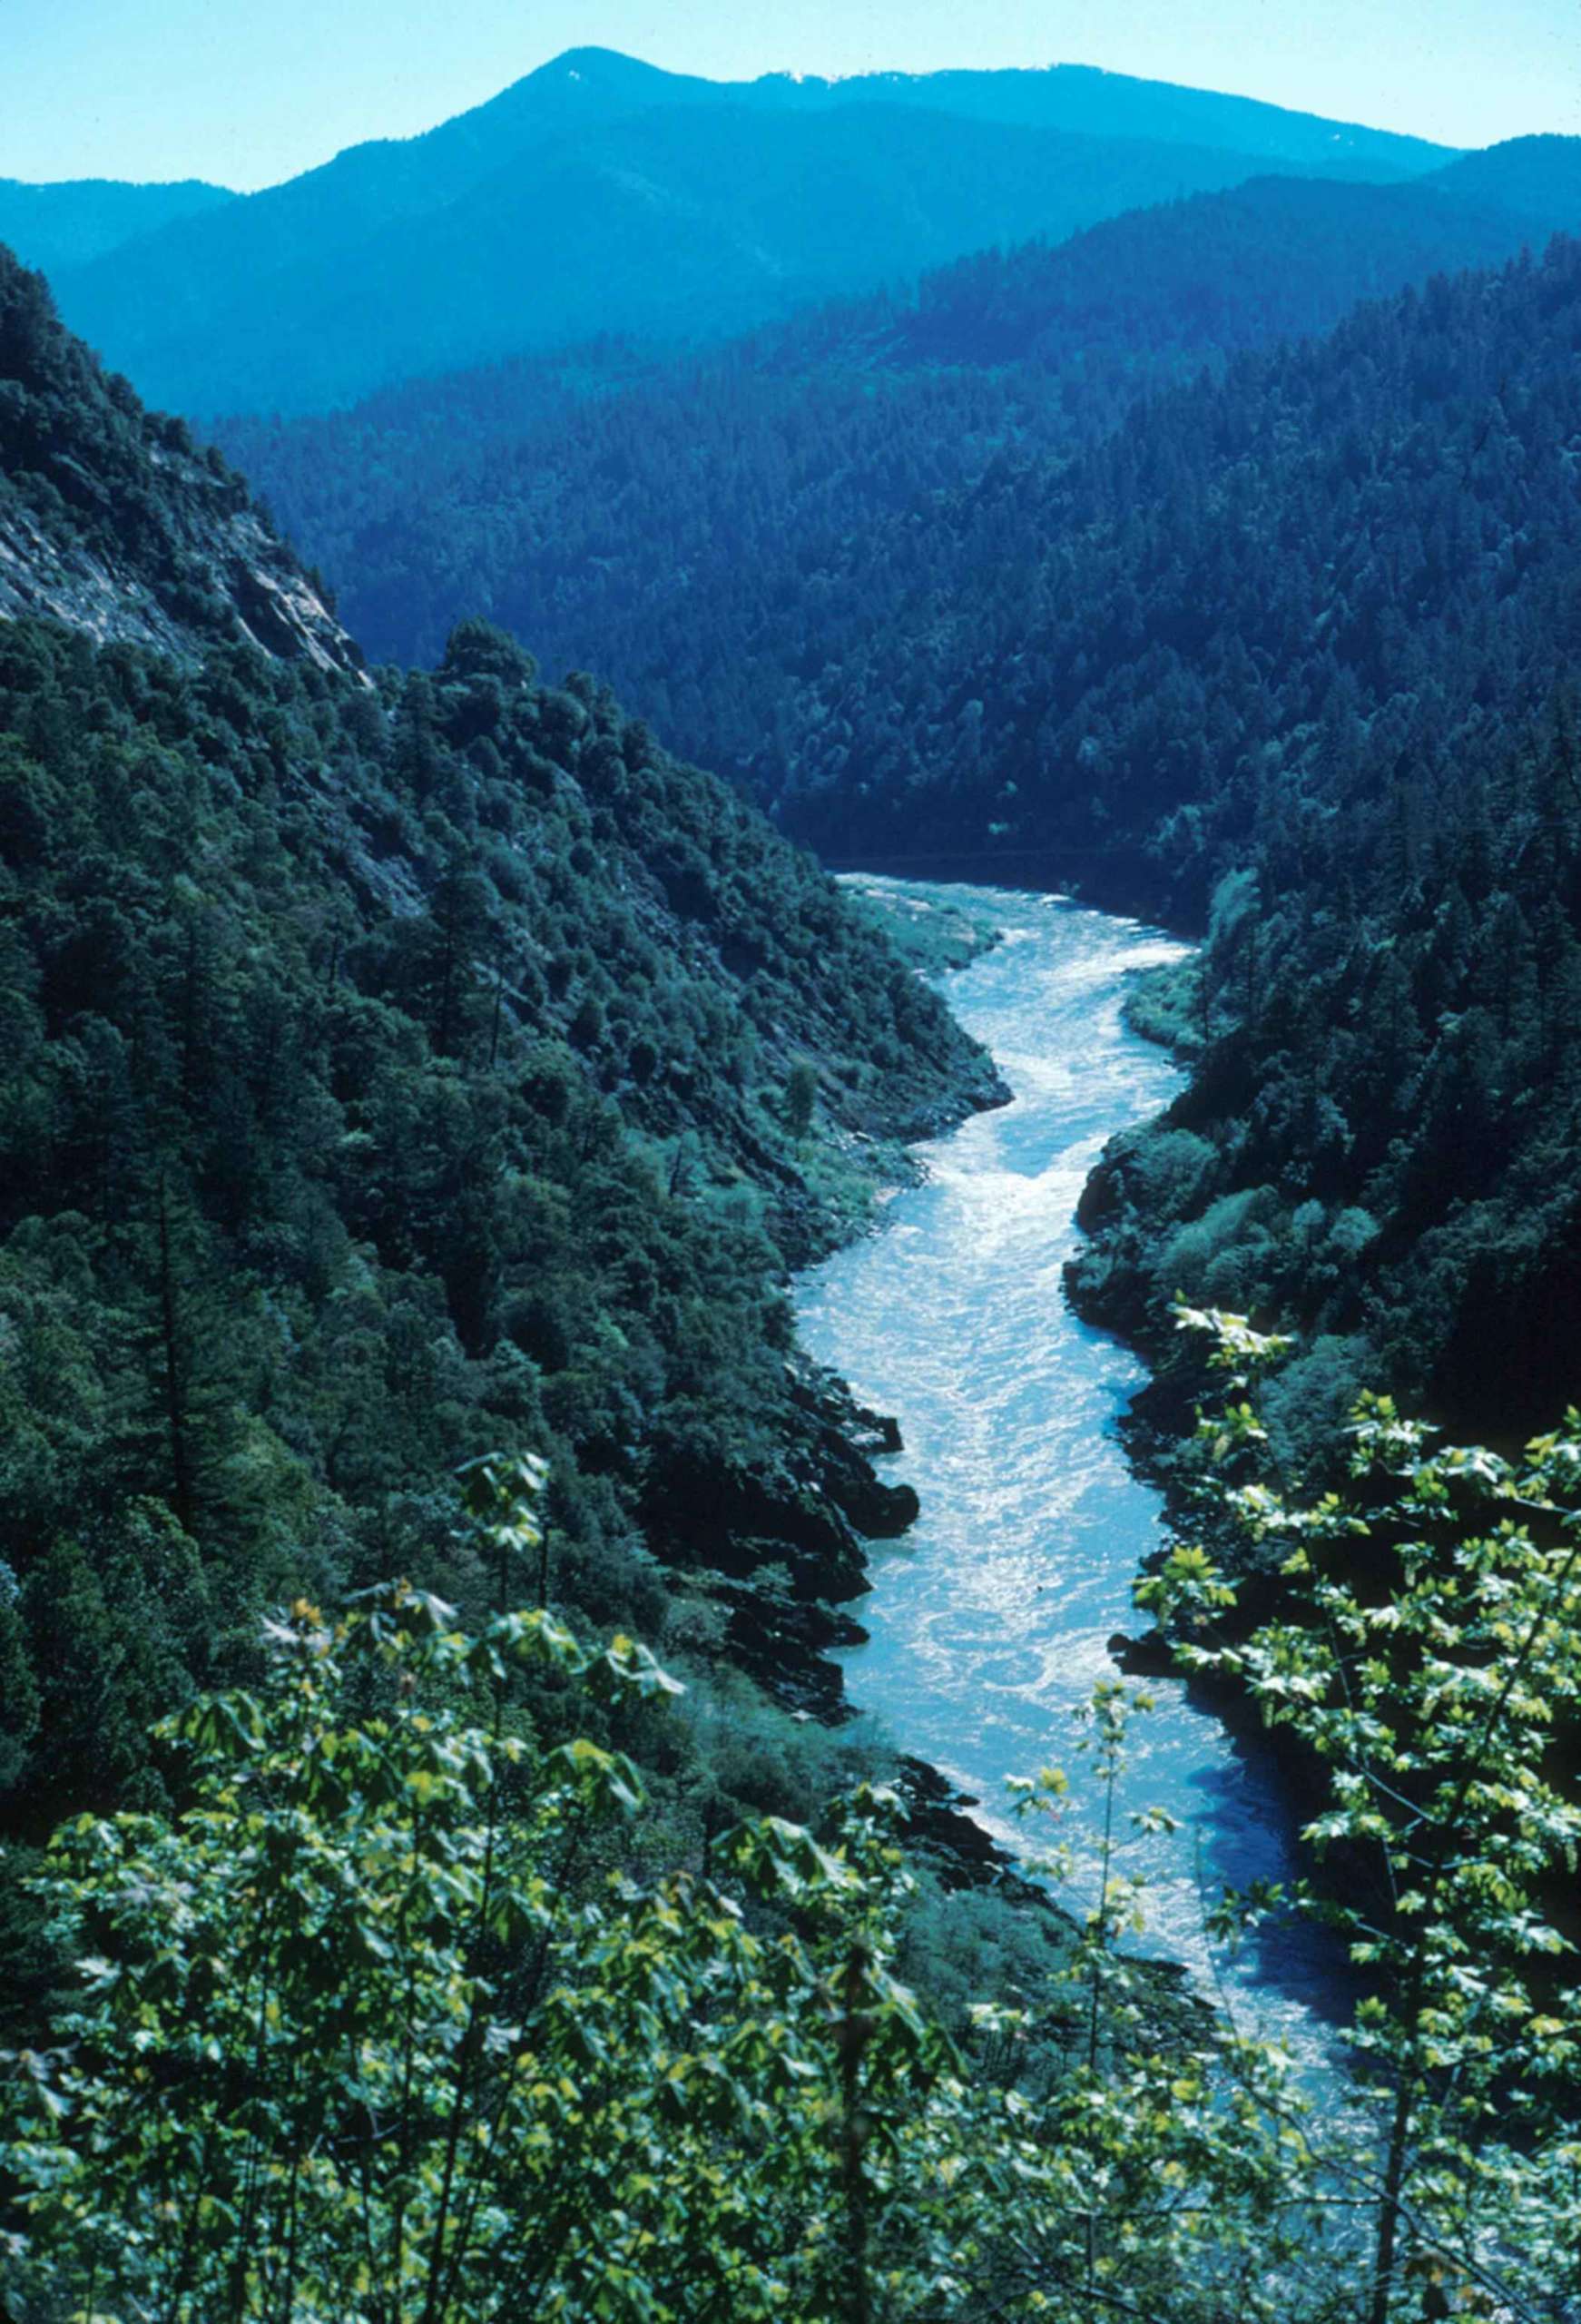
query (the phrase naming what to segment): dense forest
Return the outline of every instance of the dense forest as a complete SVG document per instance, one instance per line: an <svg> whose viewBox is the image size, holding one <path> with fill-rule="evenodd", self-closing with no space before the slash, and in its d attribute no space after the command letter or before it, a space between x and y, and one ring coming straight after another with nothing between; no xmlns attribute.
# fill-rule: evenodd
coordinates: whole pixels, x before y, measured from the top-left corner
<svg viewBox="0 0 1581 2324"><path fill-rule="evenodd" d="M1183 1044L1193 1060L1191 1088L1157 1124L1115 1140L1088 1185L1079 1214L1092 1238L1067 1272L1078 1311L1144 1344L1165 1377L1144 1400L1138 1442L1167 1477L1178 1472L1174 1434L1189 1417L1194 1377L1176 1373L1172 1308L1177 1296L1225 1302L1305 1334L1305 1350L1280 1382L1272 1423L1291 1472L1336 1463L1357 1388L1383 1377L1411 1408L1512 1443L1576 1393L1574 1318L1581 1257L1581 1187L1576 1178L1581 1000L1576 847L1581 832L1573 696L1563 692L1550 714L1461 750L1446 789L1404 790L1370 831L1364 816L1336 811L1326 846L1294 812L1262 817L1246 866L1220 881L1202 960L1148 1001L1141 1020Z"/></svg>
<svg viewBox="0 0 1581 2324"><path fill-rule="evenodd" d="M939 605L968 609L988 581L1014 599L1023 558L1041 566L1064 515L1045 469L1109 436L1140 400L1244 351L1331 329L1358 300L1466 267L1501 262L1581 216L1581 144L1523 140L1403 185L1334 185L1277 178L1116 219L1065 241L981 254L926 277L914 293L819 310L718 354L666 364L627 342L407 384L346 412L290 422L231 418L217 432L290 534L333 578L345 616L372 653L405 661L433 659L455 619L480 609L573 666L593 666L701 763L741 774L770 798L830 764L859 691L860 758L914 713L925 672L951 661L917 645L935 636ZM1009 499L1027 504L1019 529L1003 540L977 527L975 512ZM830 819L826 835L836 851L876 835Z"/></svg>
<svg viewBox="0 0 1581 2324"><path fill-rule="evenodd" d="M913 595L907 606L913 648L903 662L874 627L856 656L823 679L821 708L783 799L789 820L841 844L1101 851L1108 886L1183 918L1201 919L1211 879L1252 832L1260 782L1288 795L1320 755L1320 732L1354 701L1360 767L1330 769L1324 799L1384 811L1402 779L1427 784L1462 725L1504 726L1545 703L1569 637L1578 246L1559 240L1541 264L1519 261L1501 275L1443 278L1360 311L1327 338L1237 359L1224 375L1148 401L1099 444L1062 464L1003 461L951 509L959 543L959 585ZM848 779L856 734L861 734L861 777Z"/></svg>
<svg viewBox="0 0 1581 2324"><path fill-rule="evenodd" d="M246 1663L261 1608L303 1586L333 1595L399 1570L467 1595L472 1567L455 1549L450 1472L470 1454L519 1446L553 1462L546 1551L556 1603L680 1641L706 1666L734 1649L792 1699L830 1704L839 1678L813 1651L841 1628L824 1602L860 1588L863 1530L893 1531L908 1513L864 1458L880 1438L794 1351L783 1274L859 1219L876 1185L908 1167L899 1142L997 1095L990 1070L927 989L816 868L715 781L673 762L590 680L545 687L519 647L482 624L461 626L436 672L367 679L326 615L265 654L245 625L252 602L197 588L260 530L237 479L187 458L58 328L41 283L7 263L0 289L7 448L0 538L53 537L52 587L76 571L88 629L100 624L108 535L149 576L127 617L185 605L182 656L32 617L0 625L0 774L5 852L3 1696L0 1774L11 1827L36 1833L66 1807L149 1796L149 1723L196 1681ZM788 1726L774 1767L800 1758Z"/></svg>

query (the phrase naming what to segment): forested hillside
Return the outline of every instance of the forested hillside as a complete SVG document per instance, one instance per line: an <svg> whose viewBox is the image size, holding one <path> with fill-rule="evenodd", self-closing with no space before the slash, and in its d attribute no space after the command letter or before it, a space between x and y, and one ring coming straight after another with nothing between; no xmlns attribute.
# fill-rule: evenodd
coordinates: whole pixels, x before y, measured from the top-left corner
<svg viewBox="0 0 1581 2324"><path fill-rule="evenodd" d="M1581 816L1572 651L1555 672L1555 709L1509 731L1474 707L1458 723L1439 704L1446 749L1374 806L1351 778L1337 793L1293 788L1281 806L1265 796L1241 869L1220 881L1201 970L1183 981L1163 1019L1195 1053L1192 1087L1159 1123L1115 1141L1089 1183L1080 1214L1093 1238L1068 1273L1079 1312L1143 1343L1171 1375L1144 1404L1166 1433L1150 1443L1170 1469L1169 1434L1187 1422L1195 1377L1175 1384L1174 1299L1218 1300L1305 1335L1304 1353L1280 1381L1272 1412L1281 1456L1299 1469L1332 1462L1360 1385L1382 1378L1409 1408L1510 1444L1577 1393L1576 1300L1581 1295ZM1311 740L1331 751L1334 730L1320 720Z"/></svg>
<svg viewBox="0 0 1581 2324"><path fill-rule="evenodd" d="M1329 795L1387 805L1395 774L1425 783L1459 724L1480 707L1497 723L1541 707L1567 641L1577 502L1570 473L1576 427L1578 245L1559 241L1543 263L1433 283L1360 312L1327 339L1236 361L1223 377L1146 403L1101 443L1064 464L1002 461L949 510L957 547L949 586L922 586L907 600L907 654L876 625L841 669L824 674L784 809L836 846L1098 851L1104 886L1187 918L1201 913L1213 872L1252 830L1260 789L1286 805L1348 701L1356 712L1362 773ZM855 736L860 735L860 780L849 780Z"/></svg>
<svg viewBox="0 0 1581 2324"><path fill-rule="evenodd" d="M1161 406L1065 478L1068 550L1050 565L1039 652L1006 616L999 661L957 656L953 680L985 704L982 776L956 760L937 793L939 832L969 816L1101 852L1101 881L1189 915L1207 906L1211 937L1183 1027L1203 1045L1192 1087L1163 1128L1121 1144L1090 1189L1085 1212L1098 1236L1073 1278L1083 1308L1163 1345L1172 1294L1219 1297L1305 1327L1316 1339L1289 1390L1292 1452L1311 1452L1365 1373L1458 1420L1515 1433L1573 1393L1581 1186L1576 1174L1578 815L1575 715L1581 248L1563 242L1546 260L1365 310L1325 344L1233 369L1224 388Z"/></svg>
<svg viewBox="0 0 1581 2324"><path fill-rule="evenodd" d="M348 618L376 654L429 659L461 611L481 607L563 659L596 667L705 763L739 772L773 796L804 763L827 768L844 732L848 683L879 720L857 749L886 732L932 667L935 607L973 601L989 581L1016 602L1019 571L978 525L977 506L1026 500L1015 553L1040 565L1057 515L1041 468L1110 433L1139 399L1242 351L1332 328L1360 298L1505 259L1581 218L1581 140L1523 141L1404 186L1331 185L1277 178L1114 220L1063 243L980 254L925 279L916 293L811 313L720 356L669 368L612 342L569 360L502 366L389 391L350 412L285 424L232 419L218 431L289 531L333 578Z"/></svg>
<svg viewBox="0 0 1581 2324"><path fill-rule="evenodd" d="M314 637L339 651L261 650L246 601L200 592L184 606L182 655L98 642L98 576L78 607L0 620L5 1025L4 1119L0 1781L13 1827L147 1787L148 1723L195 1681L246 1664L261 1608L303 1586L333 1595L399 1570L468 1594L476 1578L455 1547L450 1471L474 1452L518 1446L553 1461L547 1558L556 1602L682 1640L707 1662L733 1642L793 1697L828 1703L839 1682L811 1654L839 1626L820 1603L860 1586L859 1526L891 1531L908 1512L872 1479L849 1406L797 1357L782 1283L786 1264L827 1246L903 1160L896 1142L995 1095L990 1072L938 1002L818 870L718 783L674 762L592 681L545 687L518 647L482 624L460 626L436 672L366 679L320 606ZM0 391L7 428L0 537L49 537L56 573L111 533L157 597L160 543L203 544L217 572L238 525L263 536L240 484L171 451L168 428L94 370L53 320L42 285L5 261L0 281ZM93 503L83 517L60 500L52 473Z"/></svg>

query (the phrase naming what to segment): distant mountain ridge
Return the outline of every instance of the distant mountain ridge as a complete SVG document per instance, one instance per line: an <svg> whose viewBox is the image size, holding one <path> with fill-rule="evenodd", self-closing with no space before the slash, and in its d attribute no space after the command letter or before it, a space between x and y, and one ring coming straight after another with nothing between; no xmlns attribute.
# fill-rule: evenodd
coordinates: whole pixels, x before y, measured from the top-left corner
<svg viewBox="0 0 1581 2324"><path fill-rule="evenodd" d="M251 271L221 215L58 279L64 312L147 393L193 416L222 409L323 409L379 384L617 330L653 343L709 340L839 292L900 281L961 251L1043 230L1060 237L1117 208L1231 182L1244 172L1233 158L1180 146L1098 144L1043 132L896 110L821 114L795 122L720 107L650 113L511 162L427 213L390 215L353 238L341 217L290 233L290 255Z"/></svg>
<svg viewBox="0 0 1581 2324"><path fill-rule="evenodd" d="M100 180L66 181L38 184L0 178L0 239L26 264L52 274L64 268L86 263L168 224L182 222L233 202L239 198L229 190L200 181L144 184Z"/></svg>
<svg viewBox="0 0 1581 2324"><path fill-rule="evenodd" d="M1144 79L1074 63L1040 67L941 71L922 75L884 71L837 80L772 75L748 85L752 94L790 83L801 102L916 103L998 122L1024 123L1092 135L1133 137L1220 146L1270 162L1339 174L1409 175L1444 161L1446 150L1420 138L1333 121L1253 99Z"/></svg>
<svg viewBox="0 0 1581 2324"><path fill-rule="evenodd" d="M1407 177L1448 158L1440 148L1252 103L1075 70L714 84L667 74L602 50L575 50L419 139L363 144L280 186L173 222L54 278L64 318L152 400L186 411L309 410L348 402L382 385L613 330L670 342L724 337L821 298L872 290L989 243L1063 237L1116 212L1242 181L1271 164L1320 176Z"/></svg>
<svg viewBox="0 0 1581 2324"><path fill-rule="evenodd" d="M1204 357L1327 328L1360 300L1390 294L1438 271L1485 265L1515 254L1524 240L1581 227L1581 140L1554 136L1512 140L1413 180L1377 187L1271 175L1218 192L1105 221L1064 245L985 254L938 271L900 312L882 351L887 363L925 360L994 364L1029 359L1049 366L1124 346L1138 351L1144 319L1155 331L1157 351Z"/></svg>

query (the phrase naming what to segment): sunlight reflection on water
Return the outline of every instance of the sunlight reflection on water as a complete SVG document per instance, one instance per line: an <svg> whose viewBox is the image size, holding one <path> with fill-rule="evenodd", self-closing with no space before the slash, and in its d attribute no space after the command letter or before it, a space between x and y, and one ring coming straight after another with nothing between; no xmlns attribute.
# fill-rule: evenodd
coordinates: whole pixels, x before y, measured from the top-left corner
<svg viewBox="0 0 1581 2324"><path fill-rule="evenodd" d="M854 1610L872 1636L843 1658L850 1699L978 1801L977 1820L1010 1846L1025 1837L1007 1812L1006 1778L1070 1759L1071 1715L1112 1666L1107 1639L1142 1625L1129 1595L1139 1564L1160 1538L1160 1498L1128 1472L1113 1424L1145 1375L1127 1351L1078 1322L1063 1300L1060 1268L1080 1242L1073 1214L1085 1177L1108 1137L1158 1112L1183 1083L1171 1059L1128 1031L1120 1016L1128 976L1184 949L1153 931L1058 900L976 889L919 890L949 897L1005 930L1005 942L948 982L951 1007L997 1059L1015 1100L923 1149L929 1177L889 1204L884 1229L801 1277L798 1295L802 1340L873 1405L899 1418L907 1447L885 1470L918 1488L923 1516L904 1542L873 1549L871 1594ZM1135 1728L1124 1807L1164 1806L1185 1827L1175 1837L1134 1841L1125 1868L1148 1876L1149 1947L1210 1969L1200 1910L1203 1890L1292 1874L1289 1823L1267 1754L1242 1748L1173 1681L1154 1687L1158 1709ZM1280 1934L1234 1963L1217 1962L1244 2029L1285 2034L1313 2061L1322 2044L1309 2013L1331 2010L1340 1992L1332 1953L1308 1934Z"/></svg>

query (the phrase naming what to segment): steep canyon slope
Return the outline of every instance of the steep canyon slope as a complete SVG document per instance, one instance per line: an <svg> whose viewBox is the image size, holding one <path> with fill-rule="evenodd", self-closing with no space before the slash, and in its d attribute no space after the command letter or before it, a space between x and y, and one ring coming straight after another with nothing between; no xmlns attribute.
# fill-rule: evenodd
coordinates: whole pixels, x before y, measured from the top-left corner
<svg viewBox="0 0 1581 2324"><path fill-rule="evenodd" d="M5 1024L0 1232L1 1781L12 1826L151 1786L149 1720L196 1680L248 1666L260 1608L296 1589L335 1594L398 1569L469 1599L484 1585L456 1542L449 1471L489 1447L548 1452L554 1464L549 1588L594 1621L637 1623L716 1683L744 1655L791 1699L830 1707L839 1684L814 1649L843 1627L825 1603L860 1586L861 1535L906 1521L865 1461L873 1430L796 1352L785 1268L849 1228L913 1136L997 1095L987 1061L828 878L721 783L674 761L592 680L549 686L500 632L463 624L433 673L373 675L232 475L96 369L54 319L42 281L0 259L0 814ZM755 1783L782 1787L814 1747L790 1727Z"/></svg>

